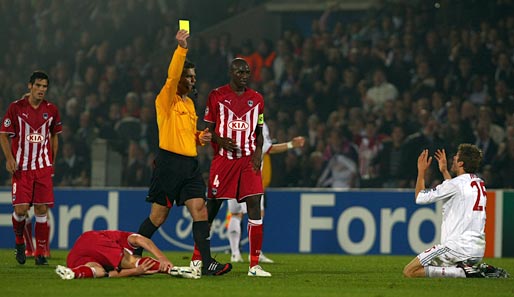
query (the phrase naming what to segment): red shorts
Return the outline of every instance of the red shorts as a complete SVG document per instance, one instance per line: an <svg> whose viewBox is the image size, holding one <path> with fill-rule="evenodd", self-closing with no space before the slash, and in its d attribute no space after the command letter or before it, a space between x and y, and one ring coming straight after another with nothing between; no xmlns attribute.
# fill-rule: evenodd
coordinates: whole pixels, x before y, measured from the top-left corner
<svg viewBox="0 0 514 297"><path fill-rule="evenodd" d="M119 266L124 255L124 248L117 242L107 237L100 233L94 232L84 232L77 240L67 256L67 267L73 268L82 265L84 265L90 262L95 262L101 265L107 270L119 269Z"/></svg>
<svg viewBox="0 0 514 297"><path fill-rule="evenodd" d="M52 208L54 204L53 182L52 179L53 169L51 166L46 168L26 171L18 170L14 173L12 180L12 202L13 206L26 204L30 205L37 204L45 204Z"/></svg>
<svg viewBox="0 0 514 297"><path fill-rule="evenodd" d="M208 198L225 199L236 199L240 201L247 197L255 195L263 195L263 190L261 172L260 170L254 171L250 156L237 159L231 160L219 155L215 155L211 164L209 180Z"/></svg>

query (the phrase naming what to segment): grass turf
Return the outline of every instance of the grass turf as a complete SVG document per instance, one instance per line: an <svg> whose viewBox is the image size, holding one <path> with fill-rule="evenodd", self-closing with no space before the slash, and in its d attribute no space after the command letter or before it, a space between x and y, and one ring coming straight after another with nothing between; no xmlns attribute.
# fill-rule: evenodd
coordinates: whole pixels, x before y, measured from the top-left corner
<svg viewBox="0 0 514 297"><path fill-rule="evenodd" d="M237 263L229 274L218 277L207 277L197 280L181 279L164 275L111 279L62 280L53 272L56 265L65 265L66 251L52 250L52 256L47 267L35 267L33 258L28 258L26 265L19 265L14 258L14 249L0 249L0 296L50 296L55 297L64 296L78 297L103 296L141 297L154 296L239 296L279 296L283 297L318 296L452 296L514 296L514 277L507 279L404 279L401 273L404 265L410 261L412 257L406 256L354 256L332 255L266 254L277 262L273 264L263 264L263 268L274 275L270 278L247 277L247 263ZM167 256L176 265L186 267L189 263L190 252L166 252ZM504 268L512 274L514 270L514 257L501 259L486 259L487 263ZM222 254L217 256L218 261L225 262L229 260L229 255Z"/></svg>

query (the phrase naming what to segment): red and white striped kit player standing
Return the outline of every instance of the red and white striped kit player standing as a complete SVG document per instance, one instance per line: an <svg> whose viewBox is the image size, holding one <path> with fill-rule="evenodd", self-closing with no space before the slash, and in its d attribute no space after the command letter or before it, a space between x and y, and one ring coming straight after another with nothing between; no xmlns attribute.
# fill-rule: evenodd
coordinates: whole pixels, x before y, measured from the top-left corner
<svg viewBox="0 0 514 297"><path fill-rule="evenodd" d="M16 259L20 264L24 264L26 260L23 234L25 225L25 218L29 209L33 205L36 219L35 230L36 244L35 259L36 265L48 265L45 255L49 231L47 220L48 207L53 207L54 200L52 176L54 160L56 156L58 147L58 134L63 130L60 117L57 107L44 99L49 86L49 80L46 73L39 71L34 71L31 76L28 85L29 92L21 99L11 103L4 117L0 131L0 141L3 152L6 158L6 168L12 175L12 202L14 209L12 220L16 243Z"/></svg>
<svg viewBox="0 0 514 297"><path fill-rule="evenodd" d="M228 84L215 89L210 93L205 112L204 119L207 123L207 127L212 133L212 139L211 143L214 149L214 155L210 169L207 204L209 223L211 223L216 215L223 200L236 198L238 202L246 202L248 217L248 228L250 252L250 264L248 275L253 276L268 277L272 275L259 266L259 258L261 251L263 235L260 201L263 192L261 172L262 150L263 142L262 127L264 123L264 101L261 94L247 87L247 83L250 77L250 69L248 64L244 59L236 58L230 64L230 73L231 80ZM192 260L197 260L199 254L195 251Z"/></svg>

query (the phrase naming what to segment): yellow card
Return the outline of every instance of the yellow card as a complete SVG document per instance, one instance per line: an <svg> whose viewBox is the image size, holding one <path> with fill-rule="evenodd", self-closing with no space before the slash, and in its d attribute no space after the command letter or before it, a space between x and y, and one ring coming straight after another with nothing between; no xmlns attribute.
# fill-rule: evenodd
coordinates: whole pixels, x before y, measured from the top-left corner
<svg viewBox="0 0 514 297"><path fill-rule="evenodd" d="M189 20L179 20L179 29L182 30L186 30L189 34L190 32Z"/></svg>

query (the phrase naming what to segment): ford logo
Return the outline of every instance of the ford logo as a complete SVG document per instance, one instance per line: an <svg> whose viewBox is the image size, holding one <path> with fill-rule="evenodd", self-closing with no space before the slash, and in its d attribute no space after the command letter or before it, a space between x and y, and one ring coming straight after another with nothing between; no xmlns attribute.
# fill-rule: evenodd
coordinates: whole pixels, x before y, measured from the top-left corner
<svg viewBox="0 0 514 297"><path fill-rule="evenodd" d="M165 240L176 247L186 250L193 250L194 246L193 233L193 221L191 216L186 207L175 208L174 206L171 210L167 220L158 230L159 235ZM227 210L227 203L223 203L216 217L211 226L210 234L211 238L211 251L216 252L221 252L230 251L230 247L228 237L228 232L226 226L228 222L225 221ZM243 231L247 228L242 228L241 246L242 246L248 243L247 233Z"/></svg>

